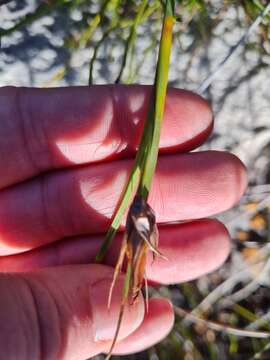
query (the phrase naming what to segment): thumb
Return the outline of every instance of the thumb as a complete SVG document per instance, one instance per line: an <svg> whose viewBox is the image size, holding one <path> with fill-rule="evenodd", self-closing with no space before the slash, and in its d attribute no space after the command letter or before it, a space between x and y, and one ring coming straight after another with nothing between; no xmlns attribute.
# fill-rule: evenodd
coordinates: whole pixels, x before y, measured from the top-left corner
<svg viewBox="0 0 270 360"><path fill-rule="evenodd" d="M121 298L123 281L122 279L117 282L113 295L112 301L109 311L107 307L108 294L112 276L112 268L94 263L93 265L74 265L49 268L22 274L0 274L0 343L1 353L5 354L5 359L14 359L18 357L22 360L27 359L58 359L79 360L93 356L108 349L115 332ZM126 337L136 329L143 320L144 312L144 306L142 298L132 306L126 305L123 321L118 339Z"/></svg>

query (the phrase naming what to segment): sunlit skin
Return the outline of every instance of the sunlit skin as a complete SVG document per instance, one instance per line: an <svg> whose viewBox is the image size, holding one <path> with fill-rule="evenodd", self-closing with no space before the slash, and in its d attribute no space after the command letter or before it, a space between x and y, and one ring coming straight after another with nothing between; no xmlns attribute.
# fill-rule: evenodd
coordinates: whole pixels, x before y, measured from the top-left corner
<svg viewBox="0 0 270 360"><path fill-rule="evenodd" d="M84 359L108 350L114 334L121 298L123 276L116 282L109 313L107 303L112 277L122 239L121 233L116 236L103 265L94 264L94 260L119 199L137 148L147 111L151 88L147 86L111 86L78 87L53 89L0 88L0 272L0 348L6 359L63 359ZM207 103L201 97L186 91L169 89L167 97L161 137L159 160L148 202L155 212L157 224L188 219L185 223L159 226L159 250L168 260L157 257L153 264L151 251L146 266L146 275L150 283L170 284L191 280L218 268L227 258L230 248L229 234L219 221L203 219L228 209L239 200L246 187L246 171L241 161L229 153L213 151L188 153L203 143L210 134L213 124L212 113ZM114 353L121 354L133 353L149 347L166 336L173 325L174 316L170 302L165 299L149 299L149 312L145 314L143 297L139 295L135 304L127 305L119 336L120 342L114 347Z"/></svg>

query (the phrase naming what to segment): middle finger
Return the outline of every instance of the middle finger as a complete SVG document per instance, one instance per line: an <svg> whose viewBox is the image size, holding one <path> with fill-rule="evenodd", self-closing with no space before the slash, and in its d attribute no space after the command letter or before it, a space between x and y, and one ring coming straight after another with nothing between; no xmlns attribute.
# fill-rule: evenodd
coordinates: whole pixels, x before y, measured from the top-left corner
<svg viewBox="0 0 270 360"><path fill-rule="evenodd" d="M0 255L8 255L32 249L60 239L67 236L101 233L105 231L108 227L110 219L119 201L132 164L129 159L77 169L65 170L43 176L2 191L0 195ZM241 162L232 155L222 152L209 151L207 152L161 156L158 165L150 195L149 202L156 212L157 222L167 222L207 217L229 208L241 197L246 185L246 179L245 170Z"/></svg>

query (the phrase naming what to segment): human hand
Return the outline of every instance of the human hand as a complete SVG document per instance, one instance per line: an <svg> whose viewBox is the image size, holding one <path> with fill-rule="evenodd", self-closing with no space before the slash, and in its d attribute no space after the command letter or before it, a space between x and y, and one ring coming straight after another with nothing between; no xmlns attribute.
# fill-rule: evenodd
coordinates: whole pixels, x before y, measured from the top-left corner
<svg viewBox="0 0 270 360"><path fill-rule="evenodd" d="M0 279L0 348L6 359L72 359L83 359L108 350L114 334L121 295L121 278L117 284L109 313L107 309L108 292L122 235L116 237L106 259L106 265L94 264L95 255L101 243L126 181L140 137L149 102L151 87L117 85L54 89L28 89L4 88L0 89ZM198 96L186 91L168 89L160 146L160 156L149 200L156 213L158 224L192 219L196 221L161 226L159 249L169 260L157 259L153 264L150 256L146 274L150 281L163 284L171 284L194 279L215 269L223 263L230 251L229 236L224 226L216 220L197 220L216 214L229 208L237 202L246 187L246 173L242 163L234 156L227 153L214 151L187 153L205 141L212 128L212 114L206 102ZM161 340L171 329L173 322L173 309L166 299L150 299L148 314L144 314L143 300L141 296L133 306L127 306L119 337L120 341L114 349L114 354L126 354L142 350Z"/></svg>

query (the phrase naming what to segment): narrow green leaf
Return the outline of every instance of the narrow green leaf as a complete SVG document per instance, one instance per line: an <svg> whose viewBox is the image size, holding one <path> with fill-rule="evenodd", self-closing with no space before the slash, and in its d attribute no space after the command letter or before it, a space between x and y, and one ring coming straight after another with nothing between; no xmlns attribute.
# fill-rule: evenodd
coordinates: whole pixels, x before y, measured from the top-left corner
<svg viewBox="0 0 270 360"><path fill-rule="evenodd" d="M122 196L120 204L114 216L103 243L96 257L96 262L102 262L109 246L119 227L124 213L127 209L136 191L146 199L147 199L156 165L158 153L160 133L164 109L166 95L168 76L169 61L172 38L172 29L175 18L170 14L174 14L174 1L168 0L166 4L160 46L159 54L154 87L154 92L150 108L148 114L139 148L126 187Z"/></svg>
<svg viewBox="0 0 270 360"><path fill-rule="evenodd" d="M162 122L165 105L168 77L169 62L172 39L172 30L175 19L171 14L173 14L174 7L173 1L167 1L165 11L165 15L160 45L158 61L155 81L154 100L154 107L149 111L149 115L147 120L153 124L152 129L152 137L149 143L149 148L146 157L138 192L146 199L147 199L150 189L157 161L160 136Z"/></svg>
<svg viewBox="0 0 270 360"><path fill-rule="evenodd" d="M124 54L122 63L121 65L119 74L115 82L118 83L120 82L122 75L126 66L128 55L134 45L136 34L138 24L141 22L143 14L147 5L148 1L146 0L142 0L142 1L138 9L137 14L131 28L128 38L126 42Z"/></svg>

